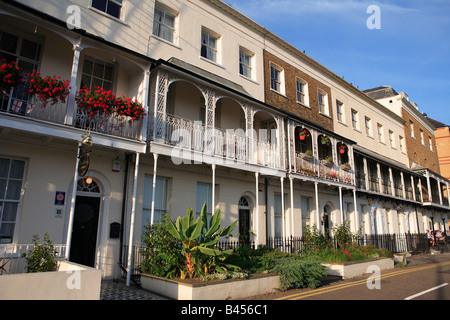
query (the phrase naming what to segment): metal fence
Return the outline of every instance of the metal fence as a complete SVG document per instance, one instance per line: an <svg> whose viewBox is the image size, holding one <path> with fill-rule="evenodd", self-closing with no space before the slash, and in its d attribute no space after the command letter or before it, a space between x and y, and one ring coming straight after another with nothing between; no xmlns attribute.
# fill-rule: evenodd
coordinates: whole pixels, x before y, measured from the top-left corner
<svg viewBox="0 0 450 320"><path fill-rule="evenodd" d="M387 249L393 253L412 252L416 253L423 252L427 252L430 248L430 243L426 234L414 234L406 233L404 234L366 235L359 238L355 244L360 245L372 245L377 249ZM305 238L301 237L287 237L285 238L277 237L266 238L266 246L286 252L298 254L302 254L303 250L307 244ZM132 256L132 279L138 280L140 274L139 267L143 260L142 250L146 248L139 246L134 246ZM256 248L256 242L233 240L222 240L217 243L218 248L225 250L231 249L235 249L242 246L246 246L252 249ZM122 252L122 270L125 277L126 269L128 265L128 246L124 245ZM334 248L338 247L336 239L330 238L330 241Z"/></svg>

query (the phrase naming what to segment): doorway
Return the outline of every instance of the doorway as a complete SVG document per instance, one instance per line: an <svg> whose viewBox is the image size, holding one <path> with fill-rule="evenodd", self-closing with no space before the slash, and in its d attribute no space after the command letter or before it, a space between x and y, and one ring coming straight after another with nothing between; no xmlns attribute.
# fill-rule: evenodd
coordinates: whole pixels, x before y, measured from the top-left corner
<svg viewBox="0 0 450 320"><path fill-rule="evenodd" d="M250 208L248 200L246 197L242 197L239 201L239 240L240 244L249 245L250 243Z"/></svg>
<svg viewBox="0 0 450 320"><path fill-rule="evenodd" d="M83 265L91 267L95 267L95 263L97 240L99 218L101 198L100 197L99 189L95 182L91 182L88 187L89 191L85 190L86 184L85 179L81 179L78 184L78 193L76 200L71 242L70 257L70 261ZM93 192L89 194L85 194L88 192ZM95 187L91 185L95 183Z"/></svg>
<svg viewBox="0 0 450 320"><path fill-rule="evenodd" d="M323 224L324 230L324 234L326 237L330 237L330 217L332 209L331 208L328 204L324 208Z"/></svg>

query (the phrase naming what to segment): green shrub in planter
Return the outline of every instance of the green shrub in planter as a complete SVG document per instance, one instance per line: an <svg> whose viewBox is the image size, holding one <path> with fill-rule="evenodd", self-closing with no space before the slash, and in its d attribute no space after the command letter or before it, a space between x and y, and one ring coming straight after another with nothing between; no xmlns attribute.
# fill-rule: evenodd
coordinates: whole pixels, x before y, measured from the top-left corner
<svg viewBox="0 0 450 320"><path fill-rule="evenodd" d="M294 259L291 257L284 257L275 260L273 271L280 275L280 290L285 291L291 289L305 288L308 287L313 289L319 286L322 278L326 275L326 268L321 264L319 262L308 259Z"/></svg>
<svg viewBox="0 0 450 320"><path fill-rule="evenodd" d="M56 259L57 252L54 247L47 232L44 237L44 243L39 245L39 239L38 235L34 235L33 238L34 247L31 251L26 254L21 255L25 258L27 264L27 273L41 272L45 272L58 271L59 265Z"/></svg>

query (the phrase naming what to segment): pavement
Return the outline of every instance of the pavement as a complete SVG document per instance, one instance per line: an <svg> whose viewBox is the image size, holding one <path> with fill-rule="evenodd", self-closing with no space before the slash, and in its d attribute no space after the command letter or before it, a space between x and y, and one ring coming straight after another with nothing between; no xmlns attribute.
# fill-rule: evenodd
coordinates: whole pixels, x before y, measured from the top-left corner
<svg viewBox="0 0 450 320"><path fill-rule="evenodd" d="M172 300L139 287L132 282L128 288L124 280L120 279L121 280L108 280L102 281L100 299L103 300ZM406 257L407 267L419 265L437 263L450 260L450 253L443 254L417 254Z"/></svg>

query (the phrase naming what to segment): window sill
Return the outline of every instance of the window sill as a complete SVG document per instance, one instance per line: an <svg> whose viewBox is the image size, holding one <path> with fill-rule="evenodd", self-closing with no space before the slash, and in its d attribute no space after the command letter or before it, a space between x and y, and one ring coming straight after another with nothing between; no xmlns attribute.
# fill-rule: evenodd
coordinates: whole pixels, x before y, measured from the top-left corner
<svg viewBox="0 0 450 320"><path fill-rule="evenodd" d="M312 108L308 105L298 101L296 101L296 103L304 107L312 110Z"/></svg>
<svg viewBox="0 0 450 320"><path fill-rule="evenodd" d="M183 49L176 44L165 39L159 37L153 34L152 33L151 38L155 38L154 39L162 42L182 51Z"/></svg>
<svg viewBox="0 0 450 320"><path fill-rule="evenodd" d="M337 120L338 123L346 127L348 127L348 125L344 122L340 120Z"/></svg>
<svg viewBox="0 0 450 320"><path fill-rule="evenodd" d="M223 69L226 70L226 68L220 64L216 62L201 56L200 55L200 59L211 64Z"/></svg>
<svg viewBox="0 0 450 320"><path fill-rule="evenodd" d="M271 92L275 93L287 99L287 96L285 94L275 90L271 88L270 87Z"/></svg>
<svg viewBox="0 0 450 320"><path fill-rule="evenodd" d="M245 76L241 74L239 74L240 77L257 85L260 85L260 83L255 80L254 80L251 78Z"/></svg>
<svg viewBox="0 0 450 320"><path fill-rule="evenodd" d="M319 114L327 118L331 119L330 115L327 114L322 112L319 112Z"/></svg>

